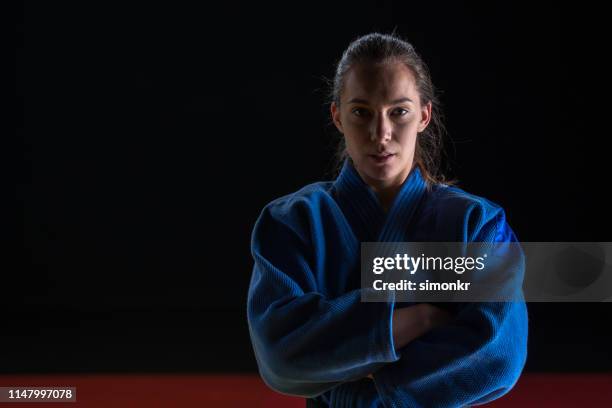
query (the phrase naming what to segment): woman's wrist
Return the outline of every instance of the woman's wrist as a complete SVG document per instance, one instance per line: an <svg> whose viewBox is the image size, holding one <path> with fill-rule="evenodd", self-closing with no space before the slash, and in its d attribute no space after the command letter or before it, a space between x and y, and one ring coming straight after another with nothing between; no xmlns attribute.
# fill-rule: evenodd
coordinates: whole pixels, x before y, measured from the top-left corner
<svg viewBox="0 0 612 408"><path fill-rule="evenodd" d="M427 332L437 326L447 323L450 319L450 315L444 310L428 303L420 303L411 306L394 310L392 322L392 330L394 345L396 350L403 347L411 341Z"/></svg>
<svg viewBox="0 0 612 408"><path fill-rule="evenodd" d="M430 319L426 316L427 312L420 304L394 310L392 329L395 349L401 348L417 337L424 333L427 329L426 321Z"/></svg>
<svg viewBox="0 0 612 408"><path fill-rule="evenodd" d="M452 320L451 314L444 309L440 307L428 303L424 303L420 305L422 305L424 309L424 323L426 327L426 332L438 326L446 324Z"/></svg>

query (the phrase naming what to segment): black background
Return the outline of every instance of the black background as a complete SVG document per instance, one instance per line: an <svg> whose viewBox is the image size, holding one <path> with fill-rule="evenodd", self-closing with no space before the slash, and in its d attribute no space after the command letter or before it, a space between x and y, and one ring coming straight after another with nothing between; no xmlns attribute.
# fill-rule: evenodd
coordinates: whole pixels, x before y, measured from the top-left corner
<svg viewBox="0 0 612 408"><path fill-rule="evenodd" d="M269 201L317 180L329 179L336 133L329 123L324 78L332 78L335 64L350 41L371 31L396 32L412 42L428 64L442 100L453 145L449 146L453 174L464 189L502 204L520 241L610 241L610 217L605 195L610 183L606 160L605 113L599 113L605 76L598 71L603 29L595 19L599 12L586 7L562 11L554 2L513 3L355 2L327 4L245 5L223 2L192 5L81 3L70 5L24 3L16 9L16 100L18 247L3 267L3 282L0 369L4 372L198 371L235 372L256 370L246 322L246 296L252 265L249 246L251 229L262 207ZM529 304L530 332L527 371L609 371L612 367L609 303Z"/></svg>

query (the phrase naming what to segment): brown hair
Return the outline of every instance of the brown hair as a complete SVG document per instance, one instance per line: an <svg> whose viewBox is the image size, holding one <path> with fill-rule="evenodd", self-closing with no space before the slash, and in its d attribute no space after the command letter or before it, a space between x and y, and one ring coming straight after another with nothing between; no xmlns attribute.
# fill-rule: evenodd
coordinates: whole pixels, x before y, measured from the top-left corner
<svg viewBox="0 0 612 408"><path fill-rule="evenodd" d="M396 61L404 63L414 74L422 106L430 102L432 106L431 120L425 130L419 133L415 149L415 161L428 185L437 183L456 184L457 180L447 180L442 166L448 166L448 162L441 159L446 155L443 146L443 142L447 134L443 121L443 113L427 66L415 50L412 44L393 33L385 34L375 32L360 37L350 43L337 64L333 81L327 81L330 88L327 97L329 106L333 101L340 108L340 97L343 90L346 74L355 64L366 63L376 64ZM341 136L336 151L335 174L339 171L344 160L348 156L344 139Z"/></svg>

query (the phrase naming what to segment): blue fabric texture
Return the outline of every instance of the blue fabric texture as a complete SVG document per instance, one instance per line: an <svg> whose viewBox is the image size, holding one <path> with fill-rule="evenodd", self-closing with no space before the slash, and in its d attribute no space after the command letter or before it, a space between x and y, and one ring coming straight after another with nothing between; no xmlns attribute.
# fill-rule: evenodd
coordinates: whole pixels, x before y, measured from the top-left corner
<svg viewBox="0 0 612 408"><path fill-rule="evenodd" d="M361 178L348 158L336 180L310 184L296 192L273 200L262 211L253 229L251 247L254 264L247 299L248 326L260 375L268 386L280 393L315 399L325 407L459 407L486 403L506 394L516 383L526 362L528 327L527 310L524 302L491 302L448 304L455 317L451 323L434 329L398 350L394 347L392 333L393 309L412 305L396 301L391 291L386 302L360 302L363 289L360 285L360 243L366 242L516 242L517 238L507 222L504 211L499 205L458 188L441 184L427 185L418 167L413 167L387 214L382 208L374 192ZM375 380L364 379L371 372Z"/></svg>

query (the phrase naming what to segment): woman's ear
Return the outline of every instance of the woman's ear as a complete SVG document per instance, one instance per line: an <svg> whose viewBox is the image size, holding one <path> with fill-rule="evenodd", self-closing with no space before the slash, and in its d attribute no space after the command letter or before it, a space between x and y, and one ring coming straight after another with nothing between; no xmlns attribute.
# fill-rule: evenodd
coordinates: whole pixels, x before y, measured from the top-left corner
<svg viewBox="0 0 612 408"><path fill-rule="evenodd" d="M339 131L339 132L343 134L344 133L342 123L340 119L340 111L339 107L334 103L336 102L332 102L330 106L330 109L333 122L336 127Z"/></svg>
<svg viewBox="0 0 612 408"><path fill-rule="evenodd" d="M421 119L418 126L418 132L421 132L426 129L431 119L432 105L431 101L424 105L421 109Z"/></svg>

